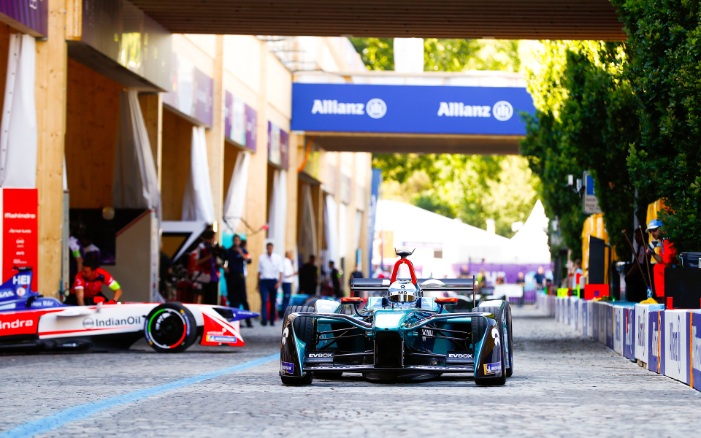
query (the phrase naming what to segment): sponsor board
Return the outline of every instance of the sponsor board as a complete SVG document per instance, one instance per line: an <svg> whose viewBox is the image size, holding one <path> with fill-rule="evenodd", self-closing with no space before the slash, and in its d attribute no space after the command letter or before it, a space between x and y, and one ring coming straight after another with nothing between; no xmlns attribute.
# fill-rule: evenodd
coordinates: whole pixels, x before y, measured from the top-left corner
<svg viewBox="0 0 701 438"><path fill-rule="evenodd" d="M648 316L650 305L636 304L634 313L635 315L635 345L634 349L635 359L639 360L647 365L648 359Z"/></svg>
<svg viewBox="0 0 701 438"><path fill-rule="evenodd" d="M491 375L499 373L501 373L501 364L502 363L499 362L495 363L488 363L483 365L484 369L484 374L487 375Z"/></svg>
<svg viewBox="0 0 701 438"><path fill-rule="evenodd" d="M573 318L574 320L572 326L576 331L580 331L581 330L580 325L581 318L580 317L580 309L582 304L581 300L580 300L576 298L572 298L573 310Z"/></svg>
<svg viewBox="0 0 701 438"><path fill-rule="evenodd" d="M590 320L591 326L591 335L590 333L591 338L598 342L599 338L599 311L600 307L597 302L587 301L590 303L589 308L591 312L591 316Z"/></svg>
<svg viewBox="0 0 701 438"><path fill-rule="evenodd" d="M126 317L115 317L101 318L85 317L82 322L82 327L89 330L96 328L110 328L115 327L130 326L134 325L142 327L144 322L141 316L128 316Z"/></svg>
<svg viewBox="0 0 701 438"><path fill-rule="evenodd" d="M609 304L605 304L605 320L604 318L606 334L605 339L605 344L608 348L613 349L614 347L614 335L613 331L614 321L614 317L613 306Z"/></svg>
<svg viewBox="0 0 701 438"><path fill-rule="evenodd" d="M690 347L689 349L690 377L689 385L698 390L701 390L701 312L696 311L694 312L690 312Z"/></svg>
<svg viewBox="0 0 701 438"><path fill-rule="evenodd" d="M625 309L620 306L615 306L612 308L613 312L613 350L619 354L623 356L624 320L624 313Z"/></svg>
<svg viewBox="0 0 701 438"><path fill-rule="evenodd" d="M280 369L282 373L289 374L294 374L294 364L292 363L281 361L281 365Z"/></svg>
<svg viewBox="0 0 701 438"><path fill-rule="evenodd" d="M665 348L664 338L665 332L663 329L665 322L665 312L658 310L650 310L648 313L648 369L659 374L664 374L665 370L665 360L664 362Z"/></svg>
<svg viewBox="0 0 701 438"><path fill-rule="evenodd" d="M664 337L664 374L667 376L688 384L689 382L689 349L688 324L689 322L688 311L684 310L669 310L665 312L665 321L663 327Z"/></svg>
<svg viewBox="0 0 701 438"><path fill-rule="evenodd" d="M635 312L635 307L628 307L623 309L624 310L623 317L623 356L628 359L635 360L636 327Z"/></svg>

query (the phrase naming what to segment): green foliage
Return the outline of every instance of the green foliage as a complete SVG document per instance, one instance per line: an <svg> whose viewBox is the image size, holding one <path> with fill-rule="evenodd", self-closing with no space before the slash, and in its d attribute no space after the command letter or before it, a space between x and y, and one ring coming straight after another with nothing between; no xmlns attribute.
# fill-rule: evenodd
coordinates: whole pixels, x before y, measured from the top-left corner
<svg viewBox="0 0 701 438"><path fill-rule="evenodd" d="M351 37L349 40L360 55L368 70L394 70L393 38L365 38Z"/></svg>
<svg viewBox="0 0 701 438"><path fill-rule="evenodd" d="M581 247L581 233L584 217L579 196L563 187L569 173L579 177L583 170L589 170L594 178L596 192L610 238L619 256L626 259L630 252L621 231L631 228L634 199L632 183L625 168L629 145L638 139L637 105L630 86L623 76L626 60L623 45L594 42L553 42L546 44L541 70L531 72L529 84L537 110L536 118L527 117L528 135L522 146L522 154L528 157L531 169L541 178L544 202L549 215L559 217L562 237L566 246L578 253Z"/></svg>
<svg viewBox="0 0 701 438"><path fill-rule="evenodd" d="M699 19L700 1L644 0L612 0L626 29L631 60L629 75L633 90L640 104L639 112L641 139L631 145L627 163L643 202L649 202L661 196L674 213L662 217L668 234L680 251L701 249L701 165L701 80L701 23Z"/></svg>

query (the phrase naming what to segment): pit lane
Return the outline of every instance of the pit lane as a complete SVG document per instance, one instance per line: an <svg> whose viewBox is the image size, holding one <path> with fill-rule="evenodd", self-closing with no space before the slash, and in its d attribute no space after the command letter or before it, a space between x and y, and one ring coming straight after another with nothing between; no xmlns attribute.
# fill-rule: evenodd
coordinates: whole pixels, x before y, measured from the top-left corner
<svg viewBox="0 0 701 438"><path fill-rule="evenodd" d="M693 424L701 407L700 393L668 378L650 373L595 342L580 337L531 307L514 310L515 374L504 387L477 388L471 378L451 376L424 383L398 384L374 384L353 376L337 381L316 379L311 387L283 387L277 374L278 362L270 359L278 352L280 326L242 329L248 345L240 349L216 349L197 347L176 355L156 354L143 341L127 352L113 353L16 355L0 356L0 375L3 397L0 406L0 429L10 436L21 436L22 428L32 422L43 426L44 436L83 434L103 435L234 436L372 436L411 433L428 428L432 433L452 436L481 433L501 433L511 436L595 435L617 436L650 435L677 436L695 432Z"/></svg>

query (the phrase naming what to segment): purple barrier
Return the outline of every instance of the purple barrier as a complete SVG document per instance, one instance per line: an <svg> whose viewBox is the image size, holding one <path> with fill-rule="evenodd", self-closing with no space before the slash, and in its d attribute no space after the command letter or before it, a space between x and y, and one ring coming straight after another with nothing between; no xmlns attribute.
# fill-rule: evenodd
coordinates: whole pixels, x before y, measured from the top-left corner
<svg viewBox="0 0 701 438"><path fill-rule="evenodd" d="M688 384L689 380L689 310L667 310L665 313L665 322L663 326L664 350L664 374L667 376Z"/></svg>
<svg viewBox="0 0 701 438"><path fill-rule="evenodd" d="M605 345L609 348L613 350L614 349L613 318L613 306L606 304L605 307L605 328L606 332Z"/></svg>
<svg viewBox="0 0 701 438"><path fill-rule="evenodd" d="M595 341L599 341L599 313L600 307L597 302L591 302L589 307L592 313L592 317L590 320L592 323L592 337Z"/></svg>
<svg viewBox="0 0 701 438"><path fill-rule="evenodd" d="M651 310L648 313L648 370L661 374L665 374L665 365L664 358L665 352L664 345L664 335L665 331L663 329L665 322L665 311Z"/></svg>
<svg viewBox="0 0 701 438"><path fill-rule="evenodd" d="M690 368L690 386L698 390L701 390L701 313L697 312L690 312L690 346L691 344L690 353L691 357L689 358Z"/></svg>
<svg viewBox="0 0 701 438"><path fill-rule="evenodd" d="M591 304L585 301L581 301L581 318L582 336L588 336L590 327L589 320L589 309L591 308Z"/></svg>
<svg viewBox="0 0 701 438"><path fill-rule="evenodd" d="M635 308L624 308L623 311L624 318L623 325L624 329L623 346L623 356L626 358L634 361L635 359L636 331Z"/></svg>

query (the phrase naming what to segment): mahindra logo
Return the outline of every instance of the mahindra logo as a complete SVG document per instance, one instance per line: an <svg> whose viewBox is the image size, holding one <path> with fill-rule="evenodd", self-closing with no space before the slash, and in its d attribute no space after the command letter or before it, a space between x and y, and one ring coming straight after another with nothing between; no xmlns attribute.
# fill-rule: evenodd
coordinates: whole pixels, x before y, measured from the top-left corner
<svg viewBox="0 0 701 438"><path fill-rule="evenodd" d="M22 320L16 319L18 320L4 322L0 323L0 329L5 330L14 329L33 326L33 320Z"/></svg>
<svg viewBox="0 0 701 438"><path fill-rule="evenodd" d="M334 354L330 353L309 353L308 357L311 358L332 358Z"/></svg>

